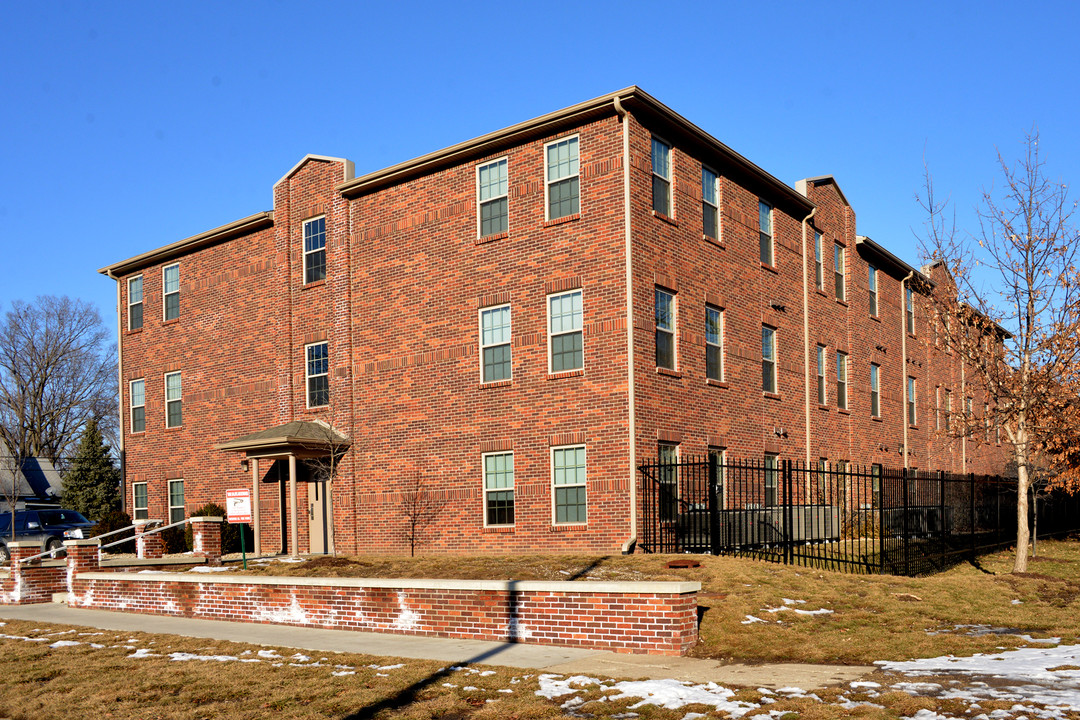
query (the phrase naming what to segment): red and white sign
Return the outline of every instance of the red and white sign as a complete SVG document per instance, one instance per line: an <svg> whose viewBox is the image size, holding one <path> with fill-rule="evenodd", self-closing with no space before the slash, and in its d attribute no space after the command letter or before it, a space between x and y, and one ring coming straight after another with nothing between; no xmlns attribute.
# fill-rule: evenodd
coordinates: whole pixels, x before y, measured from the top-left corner
<svg viewBox="0 0 1080 720"><path fill-rule="evenodd" d="M232 524L249 523L252 521L252 516L250 490L246 489L226 489L226 506L228 522Z"/></svg>

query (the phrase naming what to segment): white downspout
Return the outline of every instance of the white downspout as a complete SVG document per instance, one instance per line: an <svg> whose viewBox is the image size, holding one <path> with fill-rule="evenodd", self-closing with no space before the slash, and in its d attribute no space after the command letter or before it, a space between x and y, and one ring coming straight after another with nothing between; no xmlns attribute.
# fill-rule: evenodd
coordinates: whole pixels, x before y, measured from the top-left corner
<svg viewBox="0 0 1080 720"><path fill-rule="evenodd" d="M628 114L621 104L620 98L616 95L613 99L614 107L622 124L624 205L624 247L626 302L626 320L628 407L629 512L630 522L629 538L621 545L622 554L632 553L638 539L637 494L636 483L636 426L635 403L635 372L633 302L634 295L633 290L631 219L630 165Z"/></svg>
<svg viewBox="0 0 1080 720"><path fill-rule="evenodd" d="M804 383L805 395L804 399L805 411L805 459L807 468L811 468L811 393L809 317L809 296L807 258L807 234L808 224L815 216L818 207L814 207L802 222L802 261L803 307L804 359Z"/></svg>
<svg viewBox="0 0 1080 720"><path fill-rule="evenodd" d="M120 458L121 482L121 509L126 511L127 505L126 463L125 450L125 428L123 406L123 357L121 311L121 289L120 278L114 275L111 269L105 273L116 282L116 314L118 365L118 447Z"/></svg>
<svg viewBox="0 0 1080 720"><path fill-rule="evenodd" d="M907 346L906 340L908 332L907 308L907 285L915 274L912 270L901 282L900 288L901 292L902 321L901 325L902 369L901 379L902 383L903 405L903 450L904 471L909 468L909 433L910 419L908 411L909 400L908 395ZM914 309L912 300L912 318L914 318Z"/></svg>

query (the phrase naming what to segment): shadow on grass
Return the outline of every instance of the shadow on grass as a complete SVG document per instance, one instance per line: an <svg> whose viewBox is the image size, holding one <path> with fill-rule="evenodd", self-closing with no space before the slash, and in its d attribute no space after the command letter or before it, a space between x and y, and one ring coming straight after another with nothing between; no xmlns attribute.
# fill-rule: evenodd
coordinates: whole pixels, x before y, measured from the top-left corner
<svg viewBox="0 0 1080 720"><path fill-rule="evenodd" d="M519 592L516 588L517 581L509 581L508 601L509 607L508 638L505 644L489 649L463 661L450 663L445 667L429 676L410 685L392 696L345 716L341 720L372 720L384 712L387 717L394 717L402 710L420 699L424 691L449 677L456 668L473 664L487 662L520 641L519 607L520 603Z"/></svg>

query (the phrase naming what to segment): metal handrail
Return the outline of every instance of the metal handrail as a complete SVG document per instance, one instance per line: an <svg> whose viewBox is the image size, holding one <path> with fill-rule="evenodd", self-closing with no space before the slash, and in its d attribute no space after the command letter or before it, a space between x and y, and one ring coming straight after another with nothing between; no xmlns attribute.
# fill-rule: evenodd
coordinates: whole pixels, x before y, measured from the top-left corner
<svg viewBox="0 0 1080 720"><path fill-rule="evenodd" d="M151 530L142 532L139 537L145 537L149 535L155 534L171 528L184 525L189 523L190 517L177 522L155 528ZM100 550L117 545L137 539L138 538L125 538L118 541L116 541L100 546ZM131 528L137 527L132 525ZM97 537L105 537L103 535Z"/></svg>

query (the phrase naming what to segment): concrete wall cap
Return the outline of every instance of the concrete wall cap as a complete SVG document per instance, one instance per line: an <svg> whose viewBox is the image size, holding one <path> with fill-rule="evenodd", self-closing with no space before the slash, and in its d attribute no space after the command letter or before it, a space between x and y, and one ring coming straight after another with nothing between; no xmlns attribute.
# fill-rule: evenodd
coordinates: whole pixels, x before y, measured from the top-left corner
<svg viewBox="0 0 1080 720"><path fill-rule="evenodd" d="M35 548L41 549L42 545L40 541L14 541L6 543L9 548L18 548L22 549Z"/></svg>
<svg viewBox="0 0 1080 720"><path fill-rule="evenodd" d="M224 518L217 516L198 516L189 518L190 523L198 522L213 523L224 523Z"/></svg>
<svg viewBox="0 0 1080 720"><path fill-rule="evenodd" d="M64 540L64 547L90 546L96 546L100 545L100 540L97 538L91 538L87 539Z"/></svg>
<svg viewBox="0 0 1080 720"><path fill-rule="evenodd" d="M218 574L210 578L203 574L156 572L125 573L121 572L84 572L77 575L80 580L103 580L165 582L213 584L319 586L353 588L456 590L520 592L543 592L577 594L602 593L676 595L699 592L701 588L700 582L638 581L512 581L431 579L347 578L243 576Z"/></svg>

